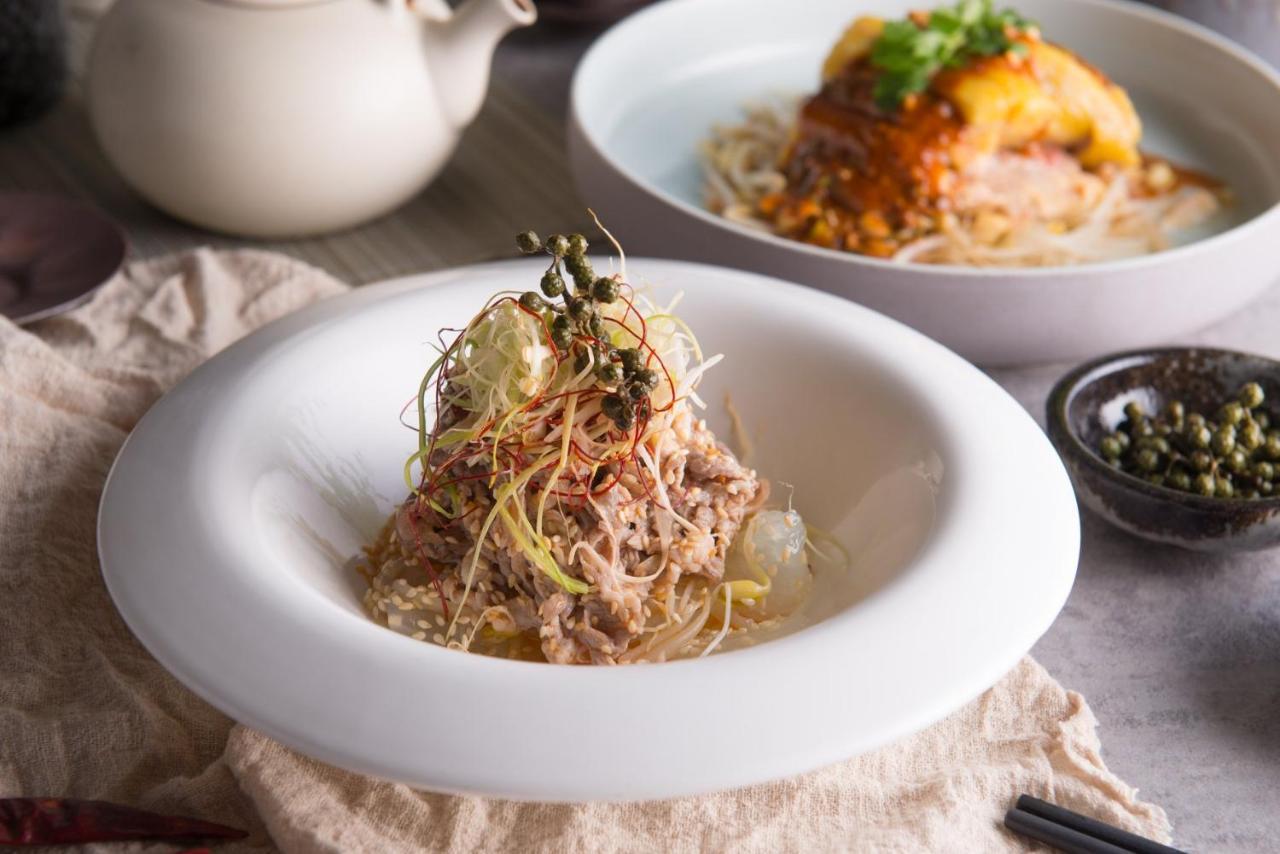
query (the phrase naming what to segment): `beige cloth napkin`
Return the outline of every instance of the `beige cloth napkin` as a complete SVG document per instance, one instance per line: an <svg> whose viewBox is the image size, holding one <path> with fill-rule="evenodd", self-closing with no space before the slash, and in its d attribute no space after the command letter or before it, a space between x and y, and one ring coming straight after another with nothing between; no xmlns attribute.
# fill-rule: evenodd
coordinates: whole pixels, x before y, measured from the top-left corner
<svg viewBox="0 0 1280 854"><path fill-rule="evenodd" d="M0 318L0 791L0 795L63 795L116 800L159 810L190 814L247 828L252 837L217 851L382 852L417 851L812 851L819 850L983 852L1027 850L1025 842L1000 828L1000 818L1019 792L1030 792L1154 838L1169 840L1169 824L1161 808L1137 801L1135 791L1107 771L1100 758L1095 719L1081 696L1065 690L1029 657L984 695L940 723L889 748L800 777L723 794L646 804L538 805L424 793L324 766L226 719L177 683L135 641L113 608L99 576L94 541L97 504L108 467L131 427L157 398L205 358L265 322L345 288L338 281L301 263L263 252L202 252L133 265L81 308L23 331Z"/></svg>

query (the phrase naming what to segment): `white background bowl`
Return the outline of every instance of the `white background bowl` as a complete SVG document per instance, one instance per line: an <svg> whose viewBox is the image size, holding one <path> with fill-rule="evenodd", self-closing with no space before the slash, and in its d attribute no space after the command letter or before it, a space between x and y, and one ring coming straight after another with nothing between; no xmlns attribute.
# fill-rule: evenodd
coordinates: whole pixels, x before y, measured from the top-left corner
<svg viewBox="0 0 1280 854"><path fill-rule="evenodd" d="M703 386L713 426L728 437L721 401L729 390L759 451L752 462L768 477L793 485L795 506L810 521L835 532L854 555L847 579L827 577L803 628L762 645L696 660L613 668L569 667L485 658L414 641L373 623L362 611L352 560L406 493L401 467L417 440L396 418L416 391L438 327L462 325L494 290L526 288L540 276L535 261L490 265L363 288L275 323L211 360L150 411L126 443L107 483L98 528L104 576L122 615L149 650L183 682L226 713L324 761L432 789L544 800L659 798L735 786L810 769L877 746L933 722L995 682L1048 627L1068 594L1079 552L1078 516L1068 478L1047 440L1026 412L980 372L936 344L893 321L824 294L758 276L674 262L632 260L630 270L664 297L687 288L683 314L710 353L727 353Z"/></svg>
<svg viewBox="0 0 1280 854"><path fill-rule="evenodd" d="M733 224L703 209L697 146L714 123L736 121L742 104L777 95L816 91L820 63L839 34L859 13L899 18L923 0L685 0L672 0L631 16L600 39L583 59L574 78L569 136L572 167L585 200L637 251L712 262L768 273L827 290L899 318L982 365L1059 360L1166 341L1215 321L1252 300L1280 276L1280 163L1273 154L1280 139L1280 79L1272 69L1208 30L1148 7L1095 0L1018 0L1012 5L1040 24L1047 37L1076 51L1129 90L1145 123L1144 148L1224 179L1238 197L1232 209L1192 236L1206 238L1156 255L1086 266L1017 270L904 265L806 245Z"/></svg>

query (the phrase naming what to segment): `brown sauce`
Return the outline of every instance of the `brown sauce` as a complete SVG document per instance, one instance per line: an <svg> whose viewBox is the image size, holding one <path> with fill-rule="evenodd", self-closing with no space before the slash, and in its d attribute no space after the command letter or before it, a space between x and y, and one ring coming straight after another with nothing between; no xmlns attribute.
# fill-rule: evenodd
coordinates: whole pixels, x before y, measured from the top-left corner
<svg viewBox="0 0 1280 854"><path fill-rule="evenodd" d="M798 118L796 138L784 156L782 167L788 188L763 202L763 210L787 236L822 245L880 255L891 255L905 238L928 229L939 211L945 208L946 192L953 177L952 152L964 124L950 104L928 93L914 96L900 109L886 113L875 104L874 91L878 72L864 62L849 65L803 105Z"/></svg>

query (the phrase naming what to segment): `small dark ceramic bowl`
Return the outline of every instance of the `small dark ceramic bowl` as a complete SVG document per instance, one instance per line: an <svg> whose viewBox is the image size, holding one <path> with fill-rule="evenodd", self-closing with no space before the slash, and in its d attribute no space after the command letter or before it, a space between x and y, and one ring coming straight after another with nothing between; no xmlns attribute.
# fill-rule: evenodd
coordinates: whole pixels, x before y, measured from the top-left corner
<svg viewBox="0 0 1280 854"><path fill-rule="evenodd" d="M1267 395L1262 411L1280 412L1280 361L1244 353L1206 348L1165 348L1117 354L1087 363L1071 371L1054 386L1047 403L1048 435L1068 468L1080 502L1118 527L1146 539L1206 552L1256 551L1280 545L1280 496L1262 499L1209 498L1158 486L1110 467L1095 449L1103 435L1113 432L1124 418L1124 405L1135 400L1148 412L1160 412L1169 400L1182 400L1189 410L1212 414L1246 382L1259 381Z"/></svg>

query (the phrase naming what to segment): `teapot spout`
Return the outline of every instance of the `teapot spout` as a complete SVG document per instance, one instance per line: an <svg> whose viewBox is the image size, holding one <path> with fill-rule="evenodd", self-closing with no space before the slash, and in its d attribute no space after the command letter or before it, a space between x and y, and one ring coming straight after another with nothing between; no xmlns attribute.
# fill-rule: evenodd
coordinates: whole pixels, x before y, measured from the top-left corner
<svg viewBox="0 0 1280 854"><path fill-rule="evenodd" d="M470 123L482 105L488 86L493 53L498 42L511 30L532 24L536 19L536 12L530 0L468 0L450 15L427 20L427 59L446 115L455 126L462 127Z"/></svg>

